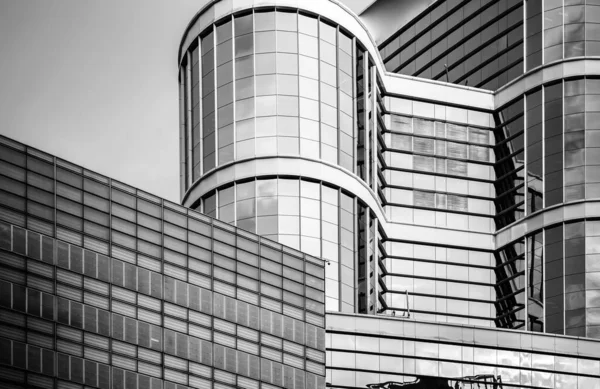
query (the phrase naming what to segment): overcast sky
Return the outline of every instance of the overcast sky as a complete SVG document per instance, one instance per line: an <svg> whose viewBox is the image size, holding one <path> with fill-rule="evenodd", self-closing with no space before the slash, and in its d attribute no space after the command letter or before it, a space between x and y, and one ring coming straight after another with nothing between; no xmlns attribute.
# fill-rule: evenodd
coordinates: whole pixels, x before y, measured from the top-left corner
<svg viewBox="0 0 600 389"><path fill-rule="evenodd" d="M179 201L177 54L180 38L188 22L207 0L0 0L0 133L9 137L175 202ZM371 0L346 0L349 5L361 8Z"/></svg>

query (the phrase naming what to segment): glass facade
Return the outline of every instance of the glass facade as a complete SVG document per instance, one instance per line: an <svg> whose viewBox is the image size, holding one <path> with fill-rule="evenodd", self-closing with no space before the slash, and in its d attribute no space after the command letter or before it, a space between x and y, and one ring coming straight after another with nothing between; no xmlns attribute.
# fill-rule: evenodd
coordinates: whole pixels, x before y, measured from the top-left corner
<svg viewBox="0 0 600 389"><path fill-rule="evenodd" d="M422 225L444 227L452 225L456 229L489 233L495 231L493 220L495 212L493 205L494 195L493 185L495 177L494 168L495 156L493 150L494 141L492 131L493 121L492 114L437 104L390 97L386 119L388 125L383 135L384 143L383 155L386 165L383 171L386 185L384 189L387 216L390 221Z"/></svg>
<svg viewBox="0 0 600 389"><path fill-rule="evenodd" d="M497 270L498 285L503 285L499 289L498 318L497 325L506 328L526 328L532 331L595 338L599 338L600 322L596 319L598 279L597 250L600 221L586 219L552 225L511 243L497 252L497 262L502 268Z"/></svg>
<svg viewBox="0 0 600 389"><path fill-rule="evenodd" d="M494 187L493 116L489 113L408 99L386 97L387 112L382 129L383 148L382 188L384 208L389 221L408 225L444 228L490 234L495 231ZM398 236L389 236L382 259L381 281L386 287L380 292L384 309L406 315L410 309L413 316L425 320L493 326L495 317L494 304L496 300L493 257L492 252L407 241Z"/></svg>
<svg viewBox="0 0 600 389"><path fill-rule="evenodd" d="M596 388L600 387L600 343L596 340L557 337L518 331L495 330L468 326L457 326L393 318L327 313L327 385L336 388L448 388Z"/></svg>
<svg viewBox="0 0 600 389"><path fill-rule="evenodd" d="M178 388L324 388L324 315L325 265L322 260L234 227L2 137L0 141L0 349L0 380L5 388Z"/></svg>
<svg viewBox="0 0 600 389"><path fill-rule="evenodd" d="M526 214L531 214L543 209L572 201L596 198L600 195L600 178L596 177L597 167L600 163L596 151L600 146L596 111L600 108L596 97L600 90L600 80L595 78L574 78L546 84L538 89L529 92L498 110L496 119L500 124L495 133L497 139L506 138L495 147L500 156L496 165L496 174L503 177L496 181L496 190L503 193L496 200L496 207L502 211L496 214L496 226L501 228L523 217L522 172L524 166L526 171L527 203ZM526 165L522 164L526 154ZM527 146L523 147L525 137Z"/></svg>
<svg viewBox="0 0 600 389"><path fill-rule="evenodd" d="M581 56L595 56L600 55L600 3L591 0L585 1L566 1L557 0L544 2L544 64L557 60Z"/></svg>
<svg viewBox="0 0 600 389"><path fill-rule="evenodd" d="M598 1L438 0L376 48L360 19L335 2L227 0L207 4L190 23L181 42L178 66L181 200L182 207L5 138L0 141L0 386L52 388L291 388L295 389L346 388L600 388L600 324L600 74L596 56L600 8Z"/></svg>
<svg viewBox="0 0 600 389"><path fill-rule="evenodd" d="M355 284L355 256L357 251L355 240L355 226L357 222L355 197L328 185L295 178L278 177L280 178L260 178L256 180L235 183L208 193L202 200L203 212L227 223L236 224L239 228L256 233L311 255L325 258L329 261L326 270L326 309L354 312L355 298L354 294Z"/></svg>
<svg viewBox="0 0 600 389"><path fill-rule="evenodd" d="M435 2L418 16L407 23L378 47L387 70L391 72L493 90L497 89L523 73L524 28L523 17L523 1L519 0L466 1L454 0L441 0ZM542 1L526 1L528 13L531 5L541 8ZM541 14L538 10L539 36L536 36L541 44ZM532 26L527 18L527 30L531 32ZM541 65L541 51L539 57Z"/></svg>
<svg viewBox="0 0 600 389"><path fill-rule="evenodd" d="M320 159L355 172L356 138L354 120L354 42L350 35L315 15L307 15L286 9L270 9L224 18L201 33L188 50L180 69L190 69L187 73L181 72L180 82L191 89L191 95L185 95L185 105L192 107L192 116L183 120L191 120L189 139L193 170L186 170L186 181L191 183L215 168L231 162L269 155L295 156ZM196 87L199 79L203 87Z"/></svg>
<svg viewBox="0 0 600 389"><path fill-rule="evenodd" d="M260 7L205 21L182 51L181 79L185 107L196 107L194 71L202 75L202 127L190 122L189 148L202 138L202 168L194 176L192 160L184 203L238 227L268 237L328 261L326 309L345 312L414 314L430 320L566 334L566 271L559 266L563 257L552 247L567 247L566 237L545 224L532 233L518 234L502 244L477 245L477 239L493 239L499 231L526 223L523 219L574 201L596 198L595 123L597 78L570 77L523 88L503 105L481 108L473 101L461 103L436 95L413 99L407 90L395 90L388 76L379 72L378 59L370 55L368 45L325 16L293 9ZM546 35L555 34L557 15L578 12L579 17L563 17L563 26L592 29L594 6L525 0L509 2L437 1L379 47L387 71L495 90L550 60L559 51ZM346 188L303 171L294 176L261 170L253 177L237 178L239 169L228 167L259 159L283 157L324 161L339 167L370 189L370 199L353 194ZM426 233L464 237L460 244L440 243ZM426 234L417 238L391 232L409 226ZM221 176L191 197L194 187L216 174ZM243 165L244 172L258 169L252 165ZM563 286L548 293L545 285L559 286ZM304 136L308 124L314 137ZM574 42L565 31L565 43Z"/></svg>
<svg viewBox="0 0 600 389"><path fill-rule="evenodd" d="M388 71L403 74L495 90L500 88L524 73L544 64L575 57L600 55L600 4L596 1L539 0L489 1L463 1L444 0L435 2L418 16L407 23L378 47Z"/></svg>
<svg viewBox="0 0 600 389"><path fill-rule="evenodd" d="M495 203L495 223L498 230L522 218L525 214L525 184L524 180L525 152L524 102L522 97L496 111L495 116L496 127L494 131L495 142L494 149L496 160L494 167L496 178L494 185L496 194Z"/></svg>
<svg viewBox="0 0 600 389"><path fill-rule="evenodd" d="M331 183L312 179L299 171L292 177L273 174L257 174L258 180L230 180L198 195L190 193L211 175L228 175L227 169L258 159L275 158L299 158L324 162L359 178L373 191L378 191L377 180L382 173L375 161L381 154L377 137L381 133L383 105L381 84L377 79L373 58L360 42L342 27L319 15L288 8L261 7L218 18L191 39L180 64L180 83L182 90L182 107L193 107L191 115L182 115L182 127L189 129L181 143L185 149L182 158L184 164L182 178L183 196L191 207L245 230L265 236L327 261L327 309L353 313L359 300L373 312L377 307L374 288L360 295L356 290L360 235L357 212L359 198ZM368 223L376 230L379 223L373 213ZM375 285L377 277L371 270L368 284ZM375 234L370 233L370 246L376 246ZM362 266L376 269L375 260Z"/></svg>

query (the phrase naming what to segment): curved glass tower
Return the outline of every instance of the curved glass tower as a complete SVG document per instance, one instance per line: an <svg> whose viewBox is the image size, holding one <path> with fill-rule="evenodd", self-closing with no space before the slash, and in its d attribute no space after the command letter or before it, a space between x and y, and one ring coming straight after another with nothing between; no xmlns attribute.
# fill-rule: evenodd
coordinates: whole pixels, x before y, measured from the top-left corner
<svg viewBox="0 0 600 389"><path fill-rule="evenodd" d="M185 29L178 55L181 157L181 206L0 136L0 388L224 389L423 388L600 388L600 56L600 3L596 0L437 0L378 0L359 17L335 0L216 0L207 2Z"/></svg>
<svg viewBox="0 0 600 389"><path fill-rule="evenodd" d="M596 281L593 200L600 195L600 181L597 177L595 110L600 110L594 53L595 4L520 2L468 2L436 1L376 48L361 20L338 3L327 1L321 9L285 3L250 2L245 6L208 5L188 27L180 51L182 170L183 204L329 261L327 269L326 310L363 313L409 310L431 320L567 334L597 336L594 296ZM489 88L496 92L401 76L383 70L389 70L433 79ZM371 23L378 3L367 10ZM572 213L575 206L593 212ZM382 2L387 13L394 10Z"/></svg>
<svg viewBox="0 0 600 389"><path fill-rule="evenodd" d="M376 296L371 290L376 285L373 273L377 230L376 217L366 204L344 183L351 179L361 186L372 204L377 204L376 138L377 73L373 69L373 59L353 34L333 20L309 11L282 6L251 8L209 20L196 19L188 29L181 50L180 78L182 125L182 172L183 204L305 252L328 259L326 304L329 310L355 311L357 285L362 285L363 295ZM375 311L375 300L373 296L370 303L361 305L361 312ZM357 277L357 256L361 257L362 275Z"/></svg>
<svg viewBox="0 0 600 389"><path fill-rule="evenodd" d="M427 7L409 2L403 6L383 0L366 9L364 21L337 2L252 1L210 2L189 24L180 47L182 204L326 260L325 308L333 320L350 320L355 326L328 325L329 330L354 336L368 327L386 324L375 316L355 316L351 314L381 314L439 323L439 333L456 325L486 327L492 337L497 328L600 339L600 221L596 200L600 199L599 151L600 71L595 41L598 5L593 2L531 1L434 1ZM408 362L394 372L407 376L461 376L472 383L500 375L507 386L560 387L573 384L585 388L589 381L568 377L531 375L525 358L519 374L474 366L445 371L444 363ZM359 374L359 361L347 362L349 345L332 337L327 347L331 362L327 383L355 387L385 382L383 371L368 379L377 368ZM364 23L372 26L379 11L389 20L405 11L419 14L385 38L377 27L378 47ZM426 357L443 359L441 348L416 350L409 344L403 344L405 361ZM483 351L478 351L489 364L503 364ZM594 386L600 372L592 369Z"/></svg>

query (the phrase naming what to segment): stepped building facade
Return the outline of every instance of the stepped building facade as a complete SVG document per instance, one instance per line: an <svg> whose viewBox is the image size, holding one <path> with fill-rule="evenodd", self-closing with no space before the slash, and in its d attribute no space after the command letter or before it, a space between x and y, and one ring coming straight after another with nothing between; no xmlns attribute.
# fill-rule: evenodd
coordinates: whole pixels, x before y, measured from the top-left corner
<svg viewBox="0 0 600 389"><path fill-rule="evenodd" d="M185 29L177 57L179 73L181 205L174 204L8 139L0 139L0 343L0 380L9 387L72 388L359 388L600 388L600 1L378 0L357 15L337 0L214 0L206 3Z"/></svg>
<svg viewBox="0 0 600 389"><path fill-rule="evenodd" d="M325 308L335 320L327 320L328 331L341 319L372 322L374 335L383 315L432 323L438 328L473 328L495 337L525 334L553 343L555 339L600 338L600 225L597 201L600 197L598 114L600 107L600 62L597 57L600 5L590 1L376 1L358 16L337 1L302 2L298 1L212 1L195 16L186 29L179 49L181 120L181 204L328 261L325 271ZM530 373L526 361L517 363L512 373L502 372L504 350L474 361L488 360L495 367L479 368L462 358L462 369L445 371L443 361L421 361L413 356L455 360L459 357L442 356L442 344L430 343L431 351L413 351L412 343L386 351L401 359L383 366L384 351L373 348L373 364L360 364L358 353L342 354L358 344L332 344L337 335L328 333L328 381L332 386L364 387L365 383L410 382L403 376L470 377L492 376L504 386L573 387L575 378L562 373L556 362L544 372ZM544 352L561 354L550 345ZM598 375L588 378L599 386Z"/></svg>

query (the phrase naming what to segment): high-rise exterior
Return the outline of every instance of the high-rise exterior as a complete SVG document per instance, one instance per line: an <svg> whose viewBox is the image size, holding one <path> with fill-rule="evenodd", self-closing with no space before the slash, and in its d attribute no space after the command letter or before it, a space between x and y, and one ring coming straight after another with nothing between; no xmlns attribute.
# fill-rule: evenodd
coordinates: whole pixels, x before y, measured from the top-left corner
<svg viewBox="0 0 600 389"><path fill-rule="evenodd" d="M335 387L359 387L391 381L408 383L411 377L420 377L421 385L450 385L448 378L477 382L488 378L505 387L600 387L600 344L592 338L600 338L600 224L596 200L600 195L597 117L600 110L600 63L595 52L600 5L593 1L377 1L358 17L337 1L238 0L209 2L189 23L180 45L181 157L182 204L328 261L326 268L325 308L328 312L328 383ZM407 363L361 365L356 340L334 343L340 320L356 320L363 327L345 330L355 335L402 339L405 348L366 351L403 359ZM425 338L423 351L415 351L407 325L432 323L435 332L474 331L495 339L513 339L510 346L491 341L481 350L473 350L473 338ZM462 344L462 358L443 353L444 342ZM394 331L378 333L379 320L398 325ZM462 368L441 368L449 360L462 360ZM551 361L538 366L527 359ZM386 22L403 19L401 26ZM492 368L479 368L478 361Z"/></svg>
<svg viewBox="0 0 600 389"><path fill-rule="evenodd" d="M226 224L6 138L0 138L0 388L91 388L136 389L233 388L324 388L325 369L324 264L322 260Z"/></svg>
<svg viewBox="0 0 600 389"><path fill-rule="evenodd" d="M181 205L175 204L8 139L0 139L0 387L79 388L325 388L600 388L600 85L600 2L593 0L402 0L378 0L358 16L336 0L216 0L208 2L186 27L179 49Z"/></svg>

